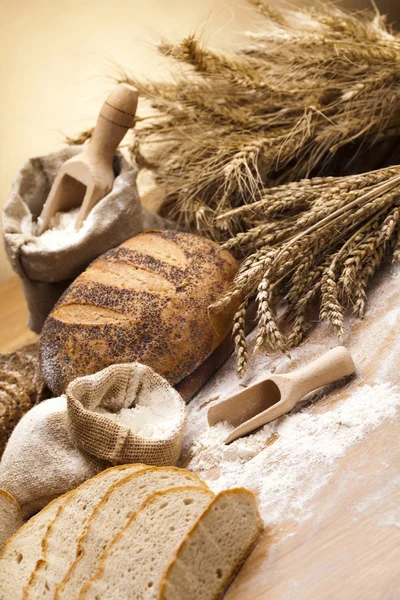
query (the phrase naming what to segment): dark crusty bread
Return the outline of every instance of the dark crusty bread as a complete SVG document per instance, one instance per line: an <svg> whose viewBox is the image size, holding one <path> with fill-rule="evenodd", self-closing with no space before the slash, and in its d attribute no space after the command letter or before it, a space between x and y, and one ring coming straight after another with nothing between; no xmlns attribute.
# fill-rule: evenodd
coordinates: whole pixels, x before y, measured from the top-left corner
<svg viewBox="0 0 400 600"><path fill-rule="evenodd" d="M45 322L40 339L40 360L43 377L55 395L64 392L69 382L75 378L96 372L111 364L137 361L150 366L174 385L194 370L218 345L230 330L233 307L210 318L208 307L227 290L238 268L236 260L213 241L189 234L173 231L150 231L137 236L99 257L67 289Z"/></svg>
<svg viewBox="0 0 400 600"><path fill-rule="evenodd" d="M44 395L43 385L40 379L38 364L38 356L37 345L33 344L18 351L5 354L0 354L0 458L7 442L14 428L23 415L42 399Z"/></svg>

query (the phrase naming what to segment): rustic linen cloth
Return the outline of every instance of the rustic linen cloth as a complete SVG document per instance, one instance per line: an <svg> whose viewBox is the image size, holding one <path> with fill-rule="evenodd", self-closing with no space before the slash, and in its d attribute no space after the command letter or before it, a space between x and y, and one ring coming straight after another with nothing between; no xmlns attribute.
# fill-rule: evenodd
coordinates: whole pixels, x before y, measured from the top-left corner
<svg viewBox="0 0 400 600"><path fill-rule="evenodd" d="M126 161L120 153L115 154L114 169L116 177L112 191L99 202L90 214L90 223L85 229L85 235L77 240L66 238L65 244L58 248L44 247L35 244L31 234L24 231L23 222L32 215L34 222L38 218L49 193L53 182L62 164L68 159L82 151L82 146L72 146L42 157L30 159L17 174L9 197L3 211L3 234L5 249L13 269L20 277L29 309L29 327L34 331L39 333L47 316L60 296L72 280L78 276L96 257L146 229L159 228L168 228L165 220L151 213L141 205L136 187L137 169Z"/></svg>
<svg viewBox="0 0 400 600"><path fill-rule="evenodd" d="M0 463L0 487L12 494L20 505L25 518L39 510L54 498L76 487L102 470L116 464L141 463L158 466L176 465L181 451L184 429L186 422L186 405L176 390L150 368L138 363L111 365L97 374L75 379L68 387L66 396L43 401L28 412L16 426L9 440ZM143 437L133 432L130 428L114 421L108 414L142 404L151 405L155 394L159 403L161 398L167 413L173 416L171 430L157 439Z"/></svg>

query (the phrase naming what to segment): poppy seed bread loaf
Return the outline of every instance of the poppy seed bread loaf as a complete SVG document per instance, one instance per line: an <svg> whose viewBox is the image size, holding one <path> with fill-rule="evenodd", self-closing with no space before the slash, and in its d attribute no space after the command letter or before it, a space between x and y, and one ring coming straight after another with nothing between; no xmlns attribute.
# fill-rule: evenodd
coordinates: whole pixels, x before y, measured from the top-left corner
<svg viewBox="0 0 400 600"><path fill-rule="evenodd" d="M190 234L173 231L151 231L138 235L99 257L71 285L62 296L45 322L40 339L40 361L43 377L54 394L61 394L74 378L94 373L112 364L137 361L147 365L166 378L171 384L175 384L192 372L219 344L230 331L233 307L210 317L209 306L228 289L238 269L236 260L212 241Z"/></svg>

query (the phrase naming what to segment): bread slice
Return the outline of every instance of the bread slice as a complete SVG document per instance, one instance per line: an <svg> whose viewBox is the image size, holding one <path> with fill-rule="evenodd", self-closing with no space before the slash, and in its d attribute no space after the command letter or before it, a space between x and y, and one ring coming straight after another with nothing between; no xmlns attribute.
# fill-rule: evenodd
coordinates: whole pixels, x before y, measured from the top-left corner
<svg viewBox="0 0 400 600"><path fill-rule="evenodd" d="M203 487L180 487L153 494L129 521L101 557L99 567L93 578L83 589L78 600L118 599L133 598L151 600L157 598L161 579L172 553L214 497L213 493Z"/></svg>
<svg viewBox="0 0 400 600"><path fill-rule="evenodd" d="M101 499L111 485L124 477L129 473L133 473L145 469L144 465L126 465L110 468L87 481L71 492L67 501L63 504L56 517L48 526L42 545L42 557L38 560L27 585L24 589L24 599L54 598L55 587L64 577L76 555L77 540L87 523L95 506Z"/></svg>
<svg viewBox="0 0 400 600"><path fill-rule="evenodd" d="M163 576L158 600L216 600L222 598L229 584L257 541L263 529L263 524L259 514L255 497L252 492L243 488L222 491L211 503L182 542L172 559Z"/></svg>
<svg viewBox="0 0 400 600"><path fill-rule="evenodd" d="M132 515L152 493L165 490L173 487L188 486L206 486L197 475L186 470L173 467L167 467L161 468L153 467L144 472L135 473L126 477L112 486L94 510L87 527L80 537L78 544L77 557L63 580L56 588L56 600L69 600L77 598L82 587L94 574L98 567L99 558L108 547L117 534L126 524Z"/></svg>
<svg viewBox="0 0 400 600"><path fill-rule="evenodd" d="M53 520L71 492L68 493L54 500L44 508L41 512L34 516L24 525L6 542L0 555L1 590L12 590L12 595L4 595L4 599L21 600L23 596L23 591L24 587L28 582L35 565L42 555L42 539L46 532L48 526Z"/></svg>
<svg viewBox="0 0 400 600"><path fill-rule="evenodd" d="M19 600L22 596L22 591L18 594L16 594L16 587L18 584L18 569L14 562L4 559L0 559L0 600Z"/></svg>
<svg viewBox="0 0 400 600"><path fill-rule="evenodd" d="M21 511L19 505L13 496L3 489L0 489L0 550L2 549L6 541L23 525L23 521Z"/></svg>

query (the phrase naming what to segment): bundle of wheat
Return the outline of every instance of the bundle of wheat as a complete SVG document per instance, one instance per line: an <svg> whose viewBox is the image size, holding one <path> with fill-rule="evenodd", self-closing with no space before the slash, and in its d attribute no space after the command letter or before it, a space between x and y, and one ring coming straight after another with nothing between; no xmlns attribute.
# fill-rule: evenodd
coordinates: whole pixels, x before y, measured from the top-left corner
<svg viewBox="0 0 400 600"><path fill-rule="evenodd" d="M350 15L331 5L304 10L273 11L265 0L251 0L265 20L265 29L247 35L247 45L229 56L212 52L191 35L176 46L160 45L161 52L193 67L193 71L169 84L144 83L124 74L120 80L135 84L158 112L139 126L131 149L140 165L153 169L165 190L164 212L184 225L216 239L243 261L232 290L218 304L223 305L233 295L239 297L241 303L233 324L239 375L244 375L248 359L244 329L247 306L254 296L258 303L259 332L256 349L285 351L301 342L311 322L310 311L317 306L321 318L330 321L339 337L343 332L344 312L350 305L359 316L364 315L367 283L389 251L400 261L400 167L389 167L360 174L355 160L368 148L378 157L378 167L385 164L378 145L391 139L397 147L400 135L400 37L389 31L379 13ZM353 160L353 175L344 168ZM285 314L277 319L279 302ZM346 175L341 177L323 176L327 173Z"/></svg>
<svg viewBox="0 0 400 600"><path fill-rule="evenodd" d="M350 306L358 316L362 317L365 311L366 289L368 282L385 257L392 251L394 259L400 261L400 167L392 167L360 175L336 178L317 178L284 185L269 190L262 200L228 211L217 219L232 225L231 221L240 221L245 232L240 231L223 245L227 250L239 250L248 257L242 263L231 291L216 304L222 306L236 296L241 299L241 304L235 316L233 332L237 354L239 376L243 376L247 367L247 350L244 329L247 304L255 295L258 305L258 332L256 349L284 352L300 343L311 324L313 312L318 307L320 319L331 322L339 338L344 333L344 310ZM277 317L277 305L284 305L283 314Z"/></svg>
<svg viewBox="0 0 400 600"><path fill-rule="evenodd" d="M192 77L186 72L170 84L146 83L125 75L120 79L136 85L158 112L158 117L143 121L137 131L132 150L140 164L154 169L165 190L165 212L182 223L200 229L218 239L226 240L226 232L215 225L214 216L224 211L262 198L266 187L316 175L337 173L354 157L380 140L399 135L400 115L400 38L389 31L380 15L364 13L352 16L330 5L299 11L273 11L265 0L252 2L263 15L265 26L256 33L247 33L247 44L230 55L221 55L206 48L192 35L175 47L164 43L159 47L163 53L193 67ZM151 147L151 164L145 157Z"/></svg>

